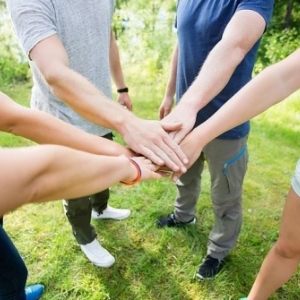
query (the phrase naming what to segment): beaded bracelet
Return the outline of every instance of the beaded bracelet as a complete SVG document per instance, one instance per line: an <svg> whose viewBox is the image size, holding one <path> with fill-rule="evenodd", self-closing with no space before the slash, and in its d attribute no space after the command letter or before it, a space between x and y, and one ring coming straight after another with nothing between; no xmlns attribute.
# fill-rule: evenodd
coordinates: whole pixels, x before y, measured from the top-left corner
<svg viewBox="0 0 300 300"><path fill-rule="evenodd" d="M133 181L129 182L120 181L121 184L129 186L133 185L139 182L141 178L142 173L140 167L137 162L130 157L127 157L129 160L135 167L137 171L137 176Z"/></svg>

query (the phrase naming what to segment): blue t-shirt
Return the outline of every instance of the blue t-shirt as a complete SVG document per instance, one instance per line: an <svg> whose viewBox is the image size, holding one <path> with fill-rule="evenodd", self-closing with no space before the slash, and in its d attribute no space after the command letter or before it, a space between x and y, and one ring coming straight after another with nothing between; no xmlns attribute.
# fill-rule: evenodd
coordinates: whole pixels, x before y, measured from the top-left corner
<svg viewBox="0 0 300 300"><path fill-rule="evenodd" d="M267 25L271 19L273 8L274 0L178 0L177 9L176 23L178 39L178 49L179 51L177 71L176 96L178 102L182 96L193 82L198 74L200 69L212 48L221 40L225 28L235 13L241 10L251 10L260 14L265 20ZM208 104L198 112L195 127L207 120L211 116L227 101L251 79L251 77L260 41L258 41L247 54L243 60L237 67L228 83L220 93ZM238 139L246 136L249 132L250 126L249 122L247 122L222 134L217 138L228 139Z"/></svg>

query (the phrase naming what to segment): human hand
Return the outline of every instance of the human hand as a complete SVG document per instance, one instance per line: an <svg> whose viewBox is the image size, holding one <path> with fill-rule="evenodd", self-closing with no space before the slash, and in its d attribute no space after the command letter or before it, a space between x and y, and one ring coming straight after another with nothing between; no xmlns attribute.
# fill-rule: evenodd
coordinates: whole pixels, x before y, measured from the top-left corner
<svg viewBox="0 0 300 300"><path fill-rule="evenodd" d="M168 115L171 111L173 106L174 100L174 98L172 97L165 96L159 108L159 119L161 120Z"/></svg>
<svg viewBox="0 0 300 300"><path fill-rule="evenodd" d="M182 141L185 136L191 131L195 123L197 114L192 107L190 107L187 105L180 105L180 103L179 103L170 114L163 118L163 122L168 124L181 123L182 125L179 129L178 131L174 130L169 133L170 137L178 144Z"/></svg>
<svg viewBox="0 0 300 300"><path fill-rule="evenodd" d="M203 147L200 140L195 140L195 136L192 131L191 133L186 136L180 144L181 149L183 150L189 161L187 165L186 166L187 168L191 167L198 158L202 151ZM174 172L172 176L172 179L175 183L183 173L181 172Z"/></svg>
<svg viewBox="0 0 300 300"><path fill-rule="evenodd" d="M174 124L169 124L159 121L145 120L137 118L131 118L132 122L128 122L123 126L127 129L123 131L122 136L127 145L134 151L150 159L154 163L161 166L164 165L168 166L171 170L185 172L187 167L183 166L188 163L186 156L177 143L171 139L168 133L169 132L180 129L181 125L180 123Z"/></svg>
<svg viewBox="0 0 300 300"><path fill-rule="evenodd" d="M169 176L169 173L162 170L160 170L160 166L153 164L154 163L150 160L142 156L136 156L131 158L139 165L141 172L141 176L140 181L144 181L152 179L158 179L160 178Z"/></svg>
<svg viewBox="0 0 300 300"><path fill-rule="evenodd" d="M118 103L123 106L127 108L130 111L132 111L133 106L130 98L128 94L129 93L119 93L118 96Z"/></svg>

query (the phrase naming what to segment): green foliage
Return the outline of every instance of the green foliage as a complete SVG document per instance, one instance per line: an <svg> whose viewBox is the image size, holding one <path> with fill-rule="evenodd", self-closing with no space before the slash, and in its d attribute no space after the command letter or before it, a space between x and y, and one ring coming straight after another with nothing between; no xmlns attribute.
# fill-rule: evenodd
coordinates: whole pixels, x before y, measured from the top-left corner
<svg viewBox="0 0 300 300"><path fill-rule="evenodd" d="M267 31L264 35L260 46L254 72L258 73L267 66L275 63L285 58L299 47L300 21L300 1L290 0L289 1L283 0L275 0L274 13L272 19Z"/></svg>
<svg viewBox="0 0 300 300"><path fill-rule="evenodd" d="M145 75L148 81L161 83L161 78L165 83L169 66L171 53L176 40L176 35L173 30L173 26L176 7L176 1L167 0L162 2L157 0L150 1L140 0L118 0L115 20L114 25L115 33L119 40L124 58L125 65L130 65L130 69L135 73L130 75L138 74L137 79ZM281 60L292 52L299 46L300 22L300 0L275 0L274 13L269 27L262 40L254 70L255 74L259 72L267 66Z"/></svg>
<svg viewBox="0 0 300 300"><path fill-rule="evenodd" d="M280 31L274 29L270 29L267 34L263 38L259 49L258 56L256 62L255 69L255 73L258 73L267 66L275 63L285 58L299 47L299 40L300 28L288 28Z"/></svg>
<svg viewBox="0 0 300 300"><path fill-rule="evenodd" d="M1 24L0 29L0 85L29 80L30 75L29 70L29 66L22 53L13 33L11 24L7 17L5 13L1 15L1 10L0 13L0 20Z"/></svg>
<svg viewBox="0 0 300 300"><path fill-rule="evenodd" d="M147 82L150 84L154 82L160 83L162 75L165 81L165 75L169 67L171 54L175 41L176 36L173 31L174 15L175 11L174 2L168 1L163 2L155 0L150 2L141 1L127 1L120 3L120 7L115 11L114 30L115 34L118 38L119 43L121 47L122 59L123 66L130 66L129 70L130 74L128 75L128 69L125 68L126 76L134 76L138 79L142 77L147 78Z"/></svg>

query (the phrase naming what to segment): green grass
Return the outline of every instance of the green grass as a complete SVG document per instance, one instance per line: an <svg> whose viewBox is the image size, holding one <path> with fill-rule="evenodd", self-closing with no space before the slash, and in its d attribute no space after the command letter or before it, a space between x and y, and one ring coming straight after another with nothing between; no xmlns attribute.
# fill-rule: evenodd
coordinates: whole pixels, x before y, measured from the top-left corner
<svg viewBox="0 0 300 300"><path fill-rule="evenodd" d="M64 216L61 202L25 206L5 216L5 227L24 259L29 269L28 283L42 282L47 288L42 299L50 300L136 300L221 300L237 299L247 294L264 257L276 239L283 205L299 153L299 123L300 115L299 100L300 94L296 93L287 101L276 106L252 121L252 132L249 138L249 167L244 186L244 222L242 231L237 244L228 258L228 262L222 273L214 280L202 283L192 279L196 269L206 252L206 243L213 221L209 190L209 174L205 168L203 179L203 192L197 207L197 224L188 228L174 229L157 229L155 225L157 218L171 212L176 191L169 179L147 182L131 187L116 185L111 188L111 206L129 208L133 211L131 217L122 221L92 221L97 229L99 241L116 257L115 265L107 269L96 268L83 256L71 233L70 227ZM157 110L161 101L162 89L154 87L130 84L131 93L135 106L135 113L148 119L157 118ZM273 295L272 299L299 299L298 271L289 282ZM22 104L28 105L30 85L24 85L2 89ZM6 134L0 134L0 145L5 146L31 145L30 141ZM121 142L119 135L115 138Z"/></svg>

